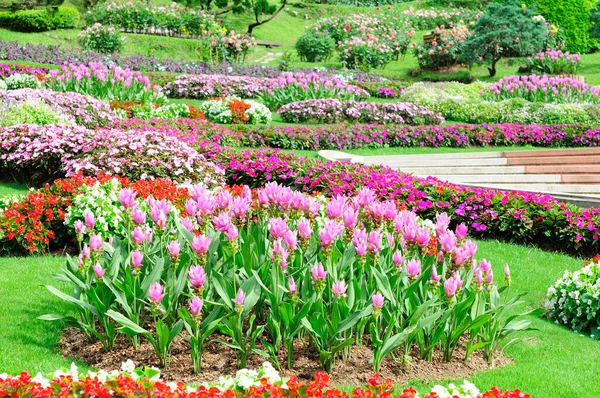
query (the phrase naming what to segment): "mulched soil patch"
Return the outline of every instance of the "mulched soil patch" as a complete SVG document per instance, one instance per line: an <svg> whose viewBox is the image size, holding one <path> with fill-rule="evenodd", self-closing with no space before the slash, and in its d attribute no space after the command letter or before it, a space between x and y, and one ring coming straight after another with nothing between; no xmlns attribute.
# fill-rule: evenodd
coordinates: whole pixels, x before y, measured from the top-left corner
<svg viewBox="0 0 600 398"><path fill-rule="evenodd" d="M423 361L414 356L404 365L390 357L383 361L380 373L382 377L389 378L398 383L406 383L414 379L434 381L449 378L467 378L477 371L499 367L512 363L508 357L498 357L493 367L477 352L471 355L467 361L463 361L465 351L463 346L458 348L454 355L453 361L448 363L442 361L440 352L435 352L433 362ZM73 327L65 330L60 346L65 357L76 358L98 369L109 371L120 369L122 363L131 358L136 365L161 367L151 346L144 341L137 351L130 346L125 336L119 336L112 351L106 353L99 342L90 343L82 332ZM219 343L211 343L207 345L203 358L203 372L194 376L188 343L178 336L172 344L170 364L167 369L161 369L161 374L164 379L171 381L182 381L188 383L210 382L217 381L221 375L235 375L237 369L235 351ZM373 351L363 346L352 346L350 356L346 361L339 360L334 364L331 376L334 383L340 385L364 385L373 373L372 366L369 362ZM296 342L294 350L294 369L286 369L286 355L284 347L278 358L282 368L281 375L295 374L300 380L307 381L311 380L315 372L319 370L318 353L309 345L308 339ZM258 368L267 358L257 355L251 355L248 359L247 368L252 369Z"/></svg>

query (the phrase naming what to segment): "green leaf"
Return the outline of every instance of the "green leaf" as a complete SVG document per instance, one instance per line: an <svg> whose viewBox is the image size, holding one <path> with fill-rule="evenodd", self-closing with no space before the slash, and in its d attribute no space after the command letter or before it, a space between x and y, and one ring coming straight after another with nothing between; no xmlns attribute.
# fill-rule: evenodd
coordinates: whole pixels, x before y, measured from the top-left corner
<svg viewBox="0 0 600 398"><path fill-rule="evenodd" d="M151 334L148 331L138 325L122 314L113 310L106 311L106 315L112 318L124 328L126 333L130 335L142 334L149 335Z"/></svg>
<svg viewBox="0 0 600 398"><path fill-rule="evenodd" d="M52 286L45 286L49 291L58 297L77 305L88 310L97 317L99 314L96 308L88 303L82 301L76 298L66 294Z"/></svg>

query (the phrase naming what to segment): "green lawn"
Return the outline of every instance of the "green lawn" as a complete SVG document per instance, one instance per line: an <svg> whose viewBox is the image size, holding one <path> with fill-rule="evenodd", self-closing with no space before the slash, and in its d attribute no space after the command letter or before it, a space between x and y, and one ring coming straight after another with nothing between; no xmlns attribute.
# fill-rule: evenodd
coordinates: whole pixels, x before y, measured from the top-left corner
<svg viewBox="0 0 600 398"><path fill-rule="evenodd" d="M61 357L56 348L60 335L59 324L36 320L38 316L47 313L63 313L68 307L43 288L47 284L56 284L51 275L59 270L65 258L45 256L22 258L0 258L0 295L3 299L3 304L0 308L0 318L4 322L0 332L0 372L17 373L24 369L34 372L50 372L69 365L71 360ZM597 371L600 367L600 343L579 335L543 319L535 317L532 324L540 330L525 333L523 342L509 349L507 354L514 359L515 364L491 371L480 372L470 379L483 389L497 385L503 388L520 388L536 397L559 396L563 398L600 396ZM503 263L511 264L513 281L512 292L528 292L524 299L528 309L542 306L547 288L567 269L573 270L581 266L581 260L564 255L545 252L538 249L492 241L480 241L478 258L491 258L497 278L501 279ZM412 381L414 386L424 386L424 382Z"/></svg>
<svg viewBox="0 0 600 398"><path fill-rule="evenodd" d="M0 196L6 196L24 194L28 191L27 187L24 186L19 184L13 183L0 182Z"/></svg>

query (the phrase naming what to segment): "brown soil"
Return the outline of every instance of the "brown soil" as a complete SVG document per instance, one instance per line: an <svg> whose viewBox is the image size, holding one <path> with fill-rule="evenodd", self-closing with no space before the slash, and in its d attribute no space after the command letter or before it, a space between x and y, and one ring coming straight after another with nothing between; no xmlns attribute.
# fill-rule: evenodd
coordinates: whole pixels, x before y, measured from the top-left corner
<svg viewBox="0 0 600 398"><path fill-rule="evenodd" d="M151 346L144 342L137 351L129 346L127 339L123 336L119 336L112 351L106 353L99 342L89 343L83 333L77 329L71 328L66 330L59 344L64 356L79 359L96 368L108 371L119 369L122 363L131 358L136 365L154 366L159 368L159 362ZM389 357L383 362L380 374L398 383L405 383L411 380L440 380L446 378L466 378L478 371L492 368L479 352L473 353L465 363L462 359L465 352L464 347L460 347L455 353L453 361L449 363L441 361L441 353L435 353L433 362L424 361L414 357L405 365ZM221 375L234 375L237 370L236 363L236 353L230 348L218 343L208 344L203 357L203 371L198 375L193 375L189 346L181 337L177 337L172 344L170 364L167 369L161 369L161 374L164 379L182 381L187 383L216 381ZM348 360L335 362L331 379L338 385L361 385L366 383L369 377L373 375L372 366L369 362L373 351L363 346L353 346ZM319 370L318 353L308 345L306 341L296 341L294 351L294 369L285 369L286 355L283 351L278 359L283 368L280 374L285 375L295 374L301 380L311 380L314 373ZM257 355L251 355L246 366L251 369L259 367L267 358ZM494 362L496 368L513 362L508 358L501 357Z"/></svg>

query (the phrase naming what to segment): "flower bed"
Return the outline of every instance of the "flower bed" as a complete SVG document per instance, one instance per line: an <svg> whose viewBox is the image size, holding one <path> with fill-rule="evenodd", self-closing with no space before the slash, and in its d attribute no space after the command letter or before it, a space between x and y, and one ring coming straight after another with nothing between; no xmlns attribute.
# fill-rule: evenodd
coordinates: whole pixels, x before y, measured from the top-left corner
<svg viewBox="0 0 600 398"><path fill-rule="evenodd" d="M188 104L166 104L161 106L160 104L143 103L140 101L122 101L116 100L110 102L111 109L115 110L116 113L123 118L156 119L171 119L188 118L198 120L206 120L204 113L192 105Z"/></svg>
<svg viewBox="0 0 600 398"><path fill-rule="evenodd" d="M27 74L36 75L40 78L44 77L48 71L46 68L31 67L26 65L10 64L0 64L0 78L5 78L15 74Z"/></svg>
<svg viewBox="0 0 600 398"><path fill-rule="evenodd" d="M163 368L168 366L171 341L180 334L190 335L191 361L195 372L201 371L205 343L216 328L231 340L216 340L235 351L240 369L245 367L250 354L260 354L274 361L281 350L287 351L287 368L293 369L295 343L308 336L319 353L320 369L330 372L335 361L347 361L352 344L362 344L371 351L374 372L393 351L418 345L420 360L433 361L435 352L440 352L445 362L452 361L460 340L466 339L468 348L478 343L484 357L492 363L505 337L530 325L524 319L508 328L495 326L519 301L505 297L504 289L496 287L490 263L485 260L475 266L476 244L466 238L468 227L460 225L450 231L450 217L439 213L435 223L422 221L412 212L400 210L394 201L377 201L374 192L364 188L352 197L317 198L271 183L253 193L246 185L233 192L226 190L207 191L204 186L191 186L185 203L176 208L170 200L140 199L134 189L122 189L117 181L107 181L103 195L83 190L72 201L84 213L74 218L70 208L67 217L83 247L77 260L68 258L66 274L76 286L87 286L68 299L77 308L77 326L85 335L98 337L107 352L113 349L119 330L135 339L144 338L151 344ZM103 233L113 238L104 246ZM66 298L54 288L48 289L59 297ZM95 201L96 196L103 197L106 203ZM508 265L505 276L510 284ZM96 220L106 217L105 225ZM255 349L259 343L264 351ZM101 306L96 298L103 297Z"/></svg>
<svg viewBox="0 0 600 398"><path fill-rule="evenodd" d="M573 272L565 271L564 275L559 279L548 290L545 306L549 318L557 323L570 327L575 332L588 335L595 339L600 339L600 318L598 314L600 307L599 301L600 293L599 283L600 279L600 256L597 256L584 265L582 269Z"/></svg>
<svg viewBox="0 0 600 398"><path fill-rule="evenodd" d="M0 91L0 102L8 103L9 107L21 104L42 103L56 113L55 117L52 121L66 119L79 125L92 129L102 127L115 122L117 118L115 114L110 109L109 105L92 97L71 92L67 92L63 93L50 90L34 89L19 89L21 90ZM22 122L29 122L26 118Z"/></svg>
<svg viewBox="0 0 600 398"><path fill-rule="evenodd" d="M600 86L591 86L577 80L566 77L551 77L545 76L531 75L529 76L509 76L501 79L490 87L484 94L484 98L499 101L514 98L521 98L531 102L557 103L559 104L582 103L600 104Z"/></svg>
<svg viewBox="0 0 600 398"><path fill-rule="evenodd" d="M403 15L407 17L414 29L421 30L425 30L434 29L442 25L448 26L466 23L477 20L482 13L482 11L462 8L438 9L420 9L414 10L411 6L411 8L402 12Z"/></svg>
<svg viewBox="0 0 600 398"><path fill-rule="evenodd" d="M136 179L157 178L169 178L179 181L191 180L205 183L210 186L221 184L222 170L204 159L197 151L175 137L169 137L155 131L89 130L79 126L57 125L40 126L32 125L21 125L0 129L0 158L4 163L2 169L17 179L24 179L30 183L39 184L65 175L69 176L81 172L91 175L102 173L112 175L119 175Z"/></svg>
<svg viewBox="0 0 600 398"><path fill-rule="evenodd" d="M441 113L447 120L474 124L506 122L552 124L596 123L600 114L600 108L597 104L585 103L567 103L563 104L532 102L522 98L514 98L497 101L483 101L480 94L489 91L489 85L478 83L468 85L457 83L416 83L405 89L400 100L427 107L433 111Z"/></svg>
<svg viewBox="0 0 600 398"><path fill-rule="evenodd" d="M208 119L216 123L229 124L267 124L271 122L272 116L268 108L262 104L255 101L247 100L242 100L236 97L224 97L209 100L204 102L200 105L200 109L204 112Z"/></svg>
<svg viewBox="0 0 600 398"><path fill-rule="evenodd" d="M154 368L136 368L132 361L123 362L121 370L80 373L74 363L69 370L58 370L51 376L47 378L40 374L34 377L27 372L22 372L18 377L0 373L0 393L14 397L53 398L66 395L71 396L82 394L100 397L144 396L148 398L225 398L235 396L241 398L264 396L294 398L345 397L360 398L374 396L391 396L394 392L393 382L388 379L382 380L377 373L369 381L368 385L358 386L349 394L331 386L329 376L322 372L317 372L309 383L299 382L296 376L282 379L269 363L265 363L261 369L239 371L235 378L224 378L218 383L211 384L203 383L199 386L187 386L181 382L167 382L161 379L160 371ZM530 396L518 390L503 391L496 387L482 393L471 383L464 381L461 385L435 386L423 397L431 398L451 396L457 398L529 398ZM423 394L411 387L402 391L399 398L418 398Z"/></svg>
<svg viewBox="0 0 600 398"><path fill-rule="evenodd" d="M120 68L114 65L108 66L103 63L90 63L86 65L65 64L59 70L55 69L51 70L47 76L47 84L53 91L69 91L92 96L107 101L117 100L126 101L137 101L153 103L162 103L165 99L158 86L151 83L148 77L144 76L139 72Z"/></svg>
<svg viewBox="0 0 600 398"><path fill-rule="evenodd" d="M540 52L534 56L528 58L528 62L529 66L533 72L552 75L557 74L575 74L580 64L581 59L580 54L573 54L559 50L548 50Z"/></svg>
<svg viewBox="0 0 600 398"><path fill-rule="evenodd" d="M311 73L307 74L299 73L286 73L282 76L277 78L253 78L238 76L212 75L181 75L165 85L165 92L169 97L203 99L228 96L235 96L243 98L261 98L264 104L270 109L276 109L287 103L310 98L326 98L355 99L367 98L369 95L365 90L347 83L334 76L326 76L319 73Z"/></svg>
<svg viewBox="0 0 600 398"><path fill-rule="evenodd" d="M345 120L356 121L364 123L369 123L423 125L433 125L442 123L444 119L439 115L423 107L408 103L389 103L342 101L335 99L312 99L285 104L278 111L284 121L298 123L311 121L321 123L333 123Z"/></svg>

